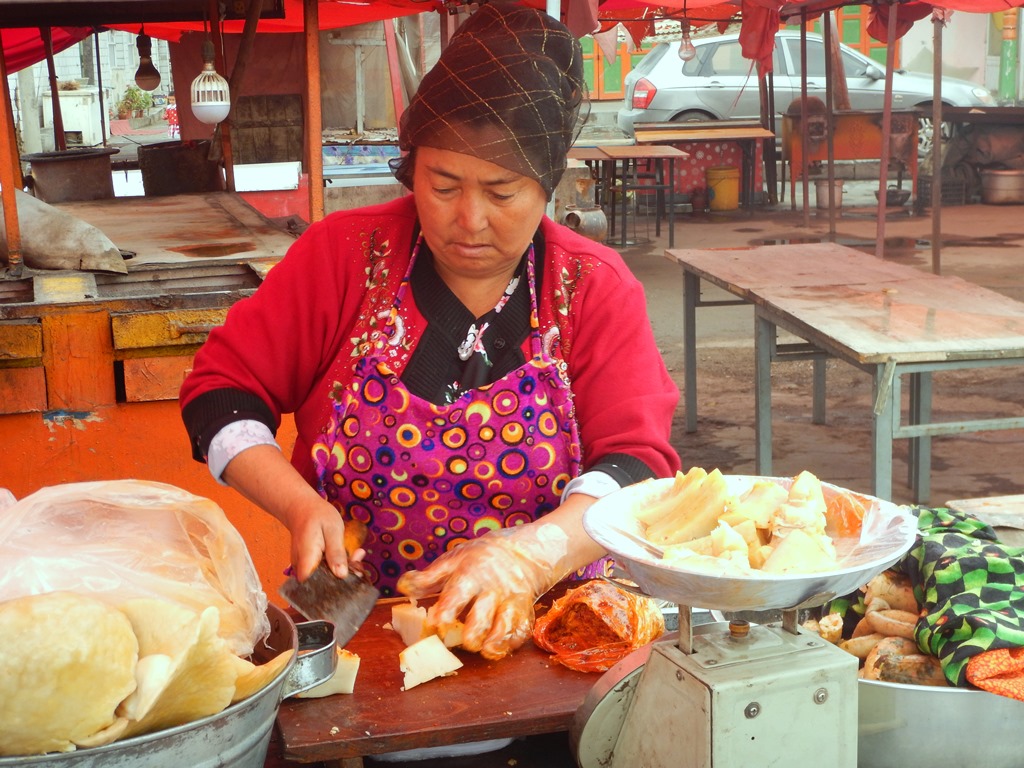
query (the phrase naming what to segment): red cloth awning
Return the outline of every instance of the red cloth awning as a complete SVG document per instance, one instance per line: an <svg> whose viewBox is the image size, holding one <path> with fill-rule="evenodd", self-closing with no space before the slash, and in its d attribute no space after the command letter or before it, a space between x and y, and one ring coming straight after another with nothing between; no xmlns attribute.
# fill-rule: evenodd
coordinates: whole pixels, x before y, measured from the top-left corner
<svg viewBox="0 0 1024 768"><path fill-rule="evenodd" d="M442 0L320 0L318 5L319 25L321 30L327 30L444 9ZM260 19L257 29L259 33L301 33L304 29L304 15L303 0L284 0L285 17L281 19ZM152 37L177 42L185 32L203 31L203 22L146 23L146 33ZM230 20L221 24L224 34L241 34L244 26L244 20ZM135 33L139 32L139 25L115 25L111 27Z"/></svg>
<svg viewBox="0 0 1024 768"><path fill-rule="evenodd" d="M769 39L763 29L776 24L776 16L784 20L806 11L811 18L837 7L852 4L851 0L659 0L655 3L648 0L562 0L574 27L589 26L596 10L599 22L609 19L622 21L635 39L653 32L653 18L669 15L680 18L684 10L695 24L722 21L743 15L748 23L742 28L746 52L753 59L770 63ZM320 28L326 30L428 12L445 12L443 0L320 0L318 7ZM933 2L909 2L896 4L900 35L917 19L924 17L931 8L977 13L992 13L1024 5L1024 0L937 0ZM0 33L8 72L14 72L46 58L37 29L1 29ZM262 33L298 33L304 30L303 0L284 0L284 19L261 19L257 30ZM177 42L185 32L204 30L202 22L147 23L146 31L150 36ZM75 44L92 32L89 28L53 27L54 52L58 52ZM244 21L224 21L223 30L226 34L241 34ZM871 32L876 37L888 28L880 15ZM137 33L141 24L120 24L109 27ZM544 7L546 0L522 0L531 6ZM582 36L589 30L574 28L574 32ZM877 6L878 11L887 13L890 6Z"/></svg>
<svg viewBox="0 0 1024 768"><path fill-rule="evenodd" d="M439 0L320 0L318 7L320 28L326 30L428 12L443 10L443 2ZM0 39L8 73L13 73L45 59L45 52L38 28L5 28L0 30ZM285 17L281 19L262 19L258 26L259 33L301 33L304 29L303 0L284 0ZM146 23L145 32L152 37L177 42L186 31L203 31L203 22L170 22L166 23ZM52 30L54 54L74 45L95 31L88 27L64 27L54 26ZM241 34L245 21L224 21L223 30L226 34ZM125 24L109 25L98 29L118 29L138 34L142 21L138 24ZM97 18L97 24L103 24L102 18Z"/></svg>
<svg viewBox="0 0 1024 768"><path fill-rule="evenodd" d="M0 39L8 73L13 73L44 60L46 55L40 31L33 28L0 29ZM94 32L92 28L84 27L52 27L51 32L53 52L58 53L76 44Z"/></svg>

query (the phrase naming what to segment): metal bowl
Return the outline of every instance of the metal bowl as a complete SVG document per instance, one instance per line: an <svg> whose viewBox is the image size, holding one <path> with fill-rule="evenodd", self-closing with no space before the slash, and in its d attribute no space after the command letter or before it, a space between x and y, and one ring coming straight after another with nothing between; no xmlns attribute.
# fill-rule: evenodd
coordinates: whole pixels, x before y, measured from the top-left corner
<svg viewBox="0 0 1024 768"><path fill-rule="evenodd" d="M676 563L669 565L642 547L643 531L634 511L651 504L670 493L674 483L673 477L645 481L615 492L595 502L584 515L584 527L590 536L609 551L630 577L645 594L687 606L732 611L782 609L821 604L836 596L853 592L899 560L914 544L917 533L916 519L908 508L882 500L857 494L868 506L860 539L839 539L835 541L839 567L833 571L803 574L767 574L756 571L740 575L723 567L722 571L688 569ZM739 496L757 481L767 479L788 487L792 479L733 475L724 477L730 494ZM823 483L824 487L840 492L840 488Z"/></svg>
<svg viewBox="0 0 1024 768"><path fill-rule="evenodd" d="M904 190L893 188L886 189L886 198L885 203L887 207L899 207L905 205L911 196L911 190ZM875 194L876 200L880 200L879 192L876 189Z"/></svg>
<svg viewBox="0 0 1024 768"><path fill-rule="evenodd" d="M1017 739L1018 729L1024 720L1024 702L984 691L955 688L942 688L860 680L858 684L859 713L858 764L867 768L907 768L914 766L982 765L986 768L1018 768L1022 765L1021 747Z"/></svg>

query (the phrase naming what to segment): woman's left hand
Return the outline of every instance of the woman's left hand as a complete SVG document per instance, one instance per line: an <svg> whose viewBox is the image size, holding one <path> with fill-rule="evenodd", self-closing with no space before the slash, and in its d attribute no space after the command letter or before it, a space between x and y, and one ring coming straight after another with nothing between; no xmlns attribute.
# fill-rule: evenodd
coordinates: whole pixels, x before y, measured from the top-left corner
<svg viewBox="0 0 1024 768"><path fill-rule="evenodd" d="M400 592L417 599L440 592L438 599L428 610L427 627L443 636L468 608L464 621L462 647L492 660L500 659L522 645L531 635L535 618L534 605L537 599L573 571L605 554L582 530L582 510L594 500L578 494L570 498L571 503L535 522L513 528L494 531L460 545L439 558L427 570L408 572L400 578L397 587Z"/></svg>
<svg viewBox="0 0 1024 768"><path fill-rule="evenodd" d="M492 660L500 659L523 644L532 632L535 600L566 575L557 565L565 557L567 537L557 526L524 527L494 531L460 545L437 560L426 570L406 573L398 581L398 590L414 598L421 598L441 591L438 600L428 611L427 626L442 635L455 624L465 608L469 607L463 630L462 647Z"/></svg>

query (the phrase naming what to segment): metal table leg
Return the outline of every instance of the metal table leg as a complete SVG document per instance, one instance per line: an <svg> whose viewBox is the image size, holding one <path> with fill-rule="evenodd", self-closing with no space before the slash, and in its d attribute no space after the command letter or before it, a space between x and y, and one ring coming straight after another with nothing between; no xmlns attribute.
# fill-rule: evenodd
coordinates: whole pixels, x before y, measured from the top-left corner
<svg viewBox="0 0 1024 768"><path fill-rule="evenodd" d="M621 174L621 187L619 192L621 203L621 236L620 245L623 247L627 246L628 228L627 218L628 214L628 205L627 180L629 176L629 169L630 165L628 159L624 163Z"/></svg>
<svg viewBox="0 0 1024 768"><path fill-rule="evenodd" d="M812 424L826 424L826 379L827 357L815 356L812 361L813 392L812 409Z"/></svg>
<svg viewBox="0 0 1024 768"><path fill-rule="evenodd" d="M689 434L697 430L697 372L696 311L700 289L700 277L694 273L684 270L683 304L684 308L683 317L684 371L685 429Z"/></svg>
<svg viewBox="0 0 1024 768"><path fill-rule="evenodd" d="M926 503L930 495L931 438L927 434L910 439L908 454L908 484L912 490L915 503ZM930 424L931 416L932 388L931 372L915 372L910 374L910 400L909 421L911 425Z"/></svg>
<svg viewBox="0 0 1024 768"><path fill-rule="evenodd" d="M675 184L674 165L674 158L668 158L668 181L664 183L666 188L663 194L665 197L668 210L667 215L668 228L669 232L668 236L669 248L674 247L674 212L675 208L674 199L674 188Z"/></svg>
<svg viewBox="0 0 1024 768"><path fill-rule="evenodd" d="M892 460L894 433L900 415L899 380L895 372L895 365L891 362L884 365L876 365L874 369L873 382L874 405L872 427L872 492L876 497L887 500L892 499Z"/></svg>
<svg viewBox="0 0 1024 768"><path fill-rule="evenodd" d="M772 429L771 406L771 370L772 350L775 343L776 327L771 321L763 317L759 312L755 312L754 344L755 350L755 429L756 473L760 475L772 475Z"/></svg>

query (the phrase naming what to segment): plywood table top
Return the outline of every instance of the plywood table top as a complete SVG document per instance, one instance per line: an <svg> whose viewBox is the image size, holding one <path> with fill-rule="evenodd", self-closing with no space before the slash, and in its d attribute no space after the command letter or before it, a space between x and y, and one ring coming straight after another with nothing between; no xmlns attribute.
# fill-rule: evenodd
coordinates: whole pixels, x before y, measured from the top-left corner
<svg viewBox="0 0 1024 768"><path fill-rule="evenodd" d="M700 141L719 141L769 139L774 138L775 134L770 130L757 126L744 126L686 127L682 123L678 127L649 130L645 130L640 127L635 129L636 141L641 143ZM700 126L700 123L694 123L695 126Z"/></svg>
<svg viewBox="0 0 1024 768"><path fill-rule="evenodd" d="M911 266L892 263L847 247L828 243L813 243L719 251L673 250L667 255L708 280L745 299L809 341L833 351L840 347L844 357L862 362L915 362L1024 356L1024 304L960 278L935 275Z"/></svg>
<svg viewBox="0 0 1024 768"><path fill-rule="evenodd" d="M684 159L688 157L688 153L671 146L623 145L607 145L601 148L607 156L614 159Z"/></svg>

